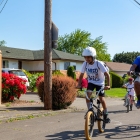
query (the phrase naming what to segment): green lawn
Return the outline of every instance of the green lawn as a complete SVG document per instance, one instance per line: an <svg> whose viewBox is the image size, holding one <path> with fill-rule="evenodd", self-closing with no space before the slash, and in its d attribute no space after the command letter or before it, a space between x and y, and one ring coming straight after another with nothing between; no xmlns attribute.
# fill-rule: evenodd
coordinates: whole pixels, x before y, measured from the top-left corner
<svg viewBox="0 0 140 140"><path fill-rule="evenodd" d="M126 89L122 88L112 88L109 90L105 90L106 95L107 97L111 97L124 98L124 97L126 93ZM80 91L77 93L77 97L85 97L85 95L84 91Z"/></svg>
<svg viewBox="0 0 140 140"><path fill-rule="evenodd" d="M121 88L111 88L110 90L106 90L105 92L107 97L116 97L123 98L125 95L127 91L125 90L127 89Z"/></svg>

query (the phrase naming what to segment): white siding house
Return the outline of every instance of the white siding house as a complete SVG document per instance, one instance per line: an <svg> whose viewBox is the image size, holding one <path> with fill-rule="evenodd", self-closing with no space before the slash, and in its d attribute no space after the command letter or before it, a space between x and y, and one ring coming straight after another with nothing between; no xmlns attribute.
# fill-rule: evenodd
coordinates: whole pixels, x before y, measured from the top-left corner
<svg viewBox="0 0 140 140"><path fill-rule="evenodd" d="M43 72L44 70L44 52L43 50L39 50L35 51L22 49L17 48L3 47L0 46L0 50L2 51L3 67L11 68L15 68L24 69L30 72ZM81 70L82 63L84 62L84 58L80 56L71 54L56 50L53 49L52 52L52 70L67 70L67 67L70 66L74 66L77 72ZM106 62L106 64L110 69L110 71L112 71L116 73L121 76L122 76L127 73L131 66L130 64L113 62Z"/></svg>
<svg viewBox="0 0 140 140"><path fill-rule="evenodd" d="M16 68L24 69L31 72L43 72L44 70L44 51L42 50L35 51L20 49L16 48L4 47L0 47L0 49L2 52L3 63L2 64L3 66L1 67L13 68L18 69ZM80 56L67 53L56 50L52 50L52 70L67 70L67 67L70 66L74 66L76 71L80 71L82 64L84 60L84 58Z"/></svg>

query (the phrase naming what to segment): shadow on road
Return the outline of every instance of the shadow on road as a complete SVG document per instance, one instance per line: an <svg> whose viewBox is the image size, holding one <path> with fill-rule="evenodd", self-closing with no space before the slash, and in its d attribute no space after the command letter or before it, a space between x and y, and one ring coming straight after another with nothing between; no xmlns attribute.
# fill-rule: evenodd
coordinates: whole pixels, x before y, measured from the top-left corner
<svg viewBox="0 0 140 140"><path fill-rule="evenodd" d="M57 140L55 139L60 140L83 140L85 136L84 134L84 130L80 130L78 131L66 131L54 134L55 135L51 135L45 136L48 138L45 140Z"/></svg>
<svg viewBox="0 0 140 140"><path fill-rule="evenodd" d="M10 107L7 109L11 110L24 111L38 110L44 110L44 107L43 107L38 106L40 107L36 106L31 107L30 106L26 107Z"/></svg>
<svg viewBox="0 0 140 140"><path fill-rule="evenodd" d="M108 111L108 113L118 114L121 113L119 114L126 113L126 110L125 109L123 110L112 111Z"/></svg>
<svg viewBox="0 0 140 140"><path fill-rule="evenodd" d="M98 137L102 136L106 138L104 139L130 139L138 137L140 137L140 123L139 125L135 124L130 124L132 125L124 125L116 127L113 129L106 129L104 133L98 133L100 132L96 129L95 128L93 135L93 140L94 138L94 137ZM53 139L62 140L83 140L85 138L84 131L85 130L80 130L78 131L66 131L54 134L55 135L51 135L45 136L48 138L45 140L55 140Z"/></svg>
<svg viewBox="0 0 140 140"><path fill-rule="evenodd" d="M116 127L113 129L107 129L106 128L105 133L100 133L99 135L98 131L95 131L93 136L96 137L101 135L108 139L128 139L128 138L130 139L135 138L140 136L140 124L131 124L129 125L124 125Z"/></svg>

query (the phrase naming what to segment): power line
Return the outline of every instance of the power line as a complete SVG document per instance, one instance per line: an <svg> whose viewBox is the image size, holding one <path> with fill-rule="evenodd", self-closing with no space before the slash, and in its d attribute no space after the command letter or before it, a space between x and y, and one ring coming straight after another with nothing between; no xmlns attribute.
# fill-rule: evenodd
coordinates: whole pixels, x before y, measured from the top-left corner
<svg viewBox="0 0 140 140"><path fill-rule="evenodd" d="M2 3L1 1L0 6L2 4L4 0L2 0Z"/></svg>
<svg viewBox="0 0 140 140"><path fill-rule="evenodd" d="M134 4L134 0L132 1L133 0L129 0L130 2L138 8L140 9L140 8L135 2Z"/></svg>
<svg viewBox="0 0 140 140"><path fill-rule="evenodd" d="M139 6L140 4L138 1L134 0Z"/></svg>
<svg viewBox="0 0 140 140"><path fill-rule="evenodd" d="M0 12L1 13L6 5L8 1L9 0L6 0L6 1Z"/></svg>

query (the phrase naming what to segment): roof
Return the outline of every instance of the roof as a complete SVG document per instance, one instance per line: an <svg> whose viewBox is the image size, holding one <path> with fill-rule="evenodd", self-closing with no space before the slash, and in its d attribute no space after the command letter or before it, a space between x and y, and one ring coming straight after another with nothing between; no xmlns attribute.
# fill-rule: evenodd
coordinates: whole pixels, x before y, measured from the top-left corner
<svg viewBox="0 0 140 140"><path fill-rule="evenodd" d="M128 71L132 65L130 64L125 63L113 62L105 62L107 66L108 66L111 71Z"/></svg>
<svg viewBox="0 0 140 140"><path fill-rule="evenodd" d="M43 60L44 58L44 50L33 50L21 49L17 48L5 47L0 46L0 50L2 51L2 57L4 58L13 59L28 60ZM55 60L70 60L79 61L83 62L84 60L85 59L81 56L76 55L60 51L53 49L52 52L52 59Z"/></svg>

